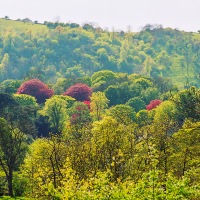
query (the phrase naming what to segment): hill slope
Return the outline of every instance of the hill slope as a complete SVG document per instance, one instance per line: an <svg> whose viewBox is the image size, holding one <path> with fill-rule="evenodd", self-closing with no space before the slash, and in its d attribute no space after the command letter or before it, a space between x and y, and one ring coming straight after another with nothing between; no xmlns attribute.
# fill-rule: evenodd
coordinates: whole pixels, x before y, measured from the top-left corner
<svg viewBox="0 0 200 200"><path fill-rule="evenodd" d="M92 74L97 71L102 70L111 70L115 72L136 73L151 77L168 77L176 84L181 87L188 85L200 86L200 81L199 77L200 71L200 35L196 33L188 33L175 30L169 28L165 29L160 26L154 26L148 25L144 27L142 31L138 33L112 32L108 32L100 28L95 28L88 24L81 27L77 24L63 24L55 23L36 24L10 20L0 19L0 82L9 79L14 79L37 78L50 83L54 83L59 77L73 77L77 78Z"/></svg>

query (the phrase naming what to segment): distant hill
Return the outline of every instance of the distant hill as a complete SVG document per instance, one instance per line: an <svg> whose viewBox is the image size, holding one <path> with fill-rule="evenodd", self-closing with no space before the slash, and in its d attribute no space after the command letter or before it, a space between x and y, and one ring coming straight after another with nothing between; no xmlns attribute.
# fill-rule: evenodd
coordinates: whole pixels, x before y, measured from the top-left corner
<svg viewBox="0 0 200 200"><path fill-rule="evenodd" d="M90 76L95 72L102 70L111 70L114 72L122 72L130 74L137 73L150 77L166 77L171 79L177 86L182 87L192 85L200 87L200 34L185 32L169 28L165 29L160 26L146 25L143 30L137 33L127 32L109 32L99 27L94 27L88 23L82 26L75 23L55 23L47 22L39 24L28 19L18 20L0 19L0 80L1 82L7 79L17 79L38 78L49 83L55 83L58 78L81 78L85 76Z"/></svg>

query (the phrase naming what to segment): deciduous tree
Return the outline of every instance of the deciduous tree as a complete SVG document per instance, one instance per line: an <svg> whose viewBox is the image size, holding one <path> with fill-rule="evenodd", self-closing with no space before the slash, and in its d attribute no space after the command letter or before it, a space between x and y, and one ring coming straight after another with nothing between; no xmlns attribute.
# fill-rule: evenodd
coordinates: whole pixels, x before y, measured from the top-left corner
<svg viewBox="0 0 200 200"><path fill-rule="evenodd" d="M8 184L8 194L13 197L13 182L12 184L13 178L13 172L18 169L19 166L23 160L24 155L25 157L26 148L27 150L26 138L25 134L20 131L19 129L15 128L8 124L8 123L5 119L1 118L0 119L0 166L3 170L6 176Z"/></svg>
<svg viewBox="0 0 200 200"><path fill-rule="evenodd" d="M74 85L67 89L65 93L63 94L69 96L70 96L74 98L78 101L80 101L89 100L92 93L92 89L88 86L86 84L78 83Z"/></svg>
<svg viewBox="0 0 200 200"><path fill-rule="evenodd" d="M53 132L58 134L61 133L64 127L64 123L66 122L68 114L67 113L67 102L68 98L64 96L54 95L56 96L54 96L46 101L44 107L40 112L41 115L47 116L52 128Z"/></svg>
<svg viewBox="0 0 200 200"><path fill-rule="evenodd" d="M53 90L48 88L48 86L38 79L32 79L30 80L25 82L18 88L17 93L18 94L27 94L35 97L38 103L43 103L49 98L53 95Z"/></svg>
<svg viewBox="0 0 200 200"><path fill-rule="evenodd" d="M99 121L102 117L102 116L105 111L105 110L108 106L108 104L109 100L106 98L105 93L101 92L96 92L92 94L91 99L91 114L94 118L94 120L98 120Z"/></svg>

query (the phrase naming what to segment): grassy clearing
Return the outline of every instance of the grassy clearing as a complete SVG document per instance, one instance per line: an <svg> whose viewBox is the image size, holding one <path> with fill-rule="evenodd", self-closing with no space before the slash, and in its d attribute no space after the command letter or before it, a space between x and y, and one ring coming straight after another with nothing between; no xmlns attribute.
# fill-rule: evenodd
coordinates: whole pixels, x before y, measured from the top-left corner
<svg viewBox="0 0 200 200"><path fill-rule="evenodd" d="M31 31L32 34L41 33L47 33L48 31L48 29L46 25L30 23L25 23L20 21L10 20L0 19L0 32L3 32L8 30L9 29L14 29L17 33Z"/></svg>
<svg viewBox="0 0 200 200"><path fill-rule="evenodd" d="M193 33L193 39L200 40L200 33Z"/></svg>

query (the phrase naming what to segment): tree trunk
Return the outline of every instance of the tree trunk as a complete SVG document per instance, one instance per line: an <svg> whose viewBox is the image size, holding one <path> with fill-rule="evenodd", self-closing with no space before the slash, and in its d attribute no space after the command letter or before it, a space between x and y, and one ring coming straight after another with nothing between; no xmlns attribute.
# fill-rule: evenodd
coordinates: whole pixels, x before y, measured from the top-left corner
<svg viewBox="0 0 200 200"><path fill-rule="evenodd" d="M9 196L13 197L13 187L12 183L13 179L13 175L12 171L10 171L8 177L7 176L8 186L8 192Z"/></svg>

